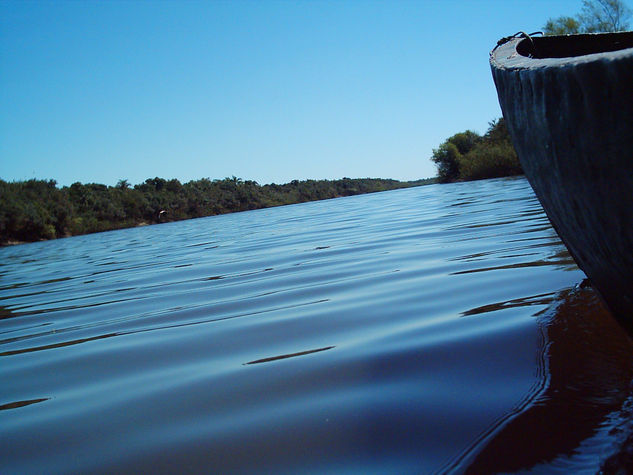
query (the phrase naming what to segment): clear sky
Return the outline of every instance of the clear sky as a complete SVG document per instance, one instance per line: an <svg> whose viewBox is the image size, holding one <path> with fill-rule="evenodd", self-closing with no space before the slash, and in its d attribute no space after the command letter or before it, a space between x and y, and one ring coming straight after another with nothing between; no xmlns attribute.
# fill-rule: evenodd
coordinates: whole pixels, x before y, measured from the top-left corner
<svg viewBox="0 0 633 475"><path fill-rule="evenodd" d="M62 186L78 181L114 185L121 178L135 184L155 176L182 180L235 176L264 184L310 178L377 177L407 180L435 176L431 150L452 134L468 129L484 133L490 120L501 116L488 64L488 53L499 38L520 31L538 31L550 17L577 14L582 0L344 1L0 1L0 178L5 180L54 179Z"/></svg>

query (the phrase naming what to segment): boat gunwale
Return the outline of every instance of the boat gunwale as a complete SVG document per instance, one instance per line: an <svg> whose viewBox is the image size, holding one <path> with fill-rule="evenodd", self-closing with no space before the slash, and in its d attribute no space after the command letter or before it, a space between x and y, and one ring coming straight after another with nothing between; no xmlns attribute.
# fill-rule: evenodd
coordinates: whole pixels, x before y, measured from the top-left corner
<svg viewBox="0 0 633 475"><path fill-rule="evenodd" d="M572 66L599 61L614 61L633 56L633 46L619 49L573 56L551 57L532 57L521 54L520 45L531 40L531 38L515 37L497 47L490 53L490 63L494 68L506 70L529 70L542 68L563 67ZM558 41L564 40L575 41L581 38L586 39L593 37L622 35L626 37L633 37L632 31L613 33L596 33L573 35L550 36L539 38L534 38L535 41L553 40Z"/></svg>

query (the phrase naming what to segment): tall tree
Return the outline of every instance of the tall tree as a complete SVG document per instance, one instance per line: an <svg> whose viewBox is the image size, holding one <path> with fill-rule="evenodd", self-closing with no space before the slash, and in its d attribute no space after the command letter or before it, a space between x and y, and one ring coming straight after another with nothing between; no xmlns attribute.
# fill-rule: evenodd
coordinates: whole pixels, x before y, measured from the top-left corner
<svg viewBox="0 0 633 475"><path fill-rule="evenodd" d="M580 22L583 26L584 31L589 32L614 32L626 30L629 26L628 19L631 15L631 11L624 3L619 0L584 0L582 10L578 17Z"/></svg>
<svg viewBox="0 0 633 475"><path fill-rule="evenodd" d="M437 166L439 181L443 183L454 181L460 178L460 163L462 156L470 152L481 139L481 136L475 132L469 130L456 134L449 138L436 149L433 149L433 154L431 159Z"/></svg>
<svg viewBox="0 0 633 475"><path fill-rule="evenodd" d="M583 0L581 12L574 17L566 16L562 16L554 19L550 18L543 28L545 35L558 35L584 33L607 32L614 32L626 30L629 26L629 19L631 16L631 9L620 0Z"/></svg>

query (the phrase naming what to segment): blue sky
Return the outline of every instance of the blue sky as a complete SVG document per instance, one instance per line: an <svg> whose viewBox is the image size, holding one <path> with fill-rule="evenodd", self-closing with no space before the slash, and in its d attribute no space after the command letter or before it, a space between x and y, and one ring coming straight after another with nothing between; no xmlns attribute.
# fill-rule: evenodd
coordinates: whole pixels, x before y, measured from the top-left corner
<svg viewBox="0 0 633 475"><path fill-rule="evenodd" d="M78 181L112 184L123 178L134 184L156 176L182 180L235 176L267 183L313 178L378 177L406 180L435 176L435 167L429 159L435 147L452 134L468 129L484 133L490 120L501 116L488 64L488 53L499 38L521 30L538 31L550 17L575 14L581 10L582 0L360 1L110 1L61 1L45 2L0 0L0 178L5 180L54 179L62 186Z"/></svg>

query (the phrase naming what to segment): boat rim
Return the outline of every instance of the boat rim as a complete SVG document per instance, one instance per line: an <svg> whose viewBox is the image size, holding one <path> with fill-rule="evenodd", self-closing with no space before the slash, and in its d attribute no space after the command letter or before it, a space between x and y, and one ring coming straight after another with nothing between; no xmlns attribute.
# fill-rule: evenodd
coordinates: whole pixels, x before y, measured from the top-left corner
<svg viewBox="0 0 633 475"><path fill-rule="evenodd" d="M565 35L534 37L525 34L513 37L494 48L490 54L490 61L492 66L498 69L535 69L547 67L561 67L592 62L598 60L612 61L627 57L633 56L633 31L612 33L588 33L573 35Z"/></svg>

